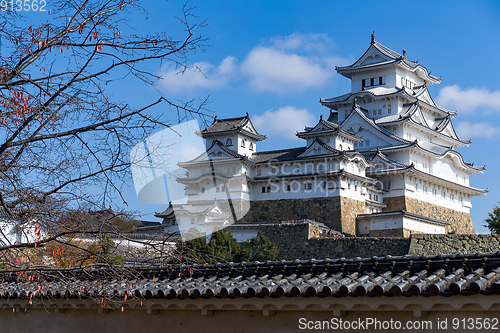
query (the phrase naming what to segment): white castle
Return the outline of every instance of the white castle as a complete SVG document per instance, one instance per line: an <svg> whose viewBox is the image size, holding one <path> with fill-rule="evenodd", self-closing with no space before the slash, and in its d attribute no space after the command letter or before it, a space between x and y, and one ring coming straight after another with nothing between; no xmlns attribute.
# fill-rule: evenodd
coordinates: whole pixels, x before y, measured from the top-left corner
<svg viewBox="0 0 500 333"><path fill-rule="evenodd" d="M407 59L405 50L401 55L378 43L372 34L370 46L364 54L350 66L336 68L337 72L351 80L351 93L319 101L330 110L327 118L320 117L319 123L295 134L306 142L302 147L273 151L258 151L258 142L267 138L257 132L248 116L226 119L215 119L212 125L197 133L206 139L206 152L195 159L178 164L189 172L177 181L186 185L187 204L172 207L157 215L169 223L177 223L185 229L194 226L203 232L210 233L214 225L223 225L238 221L235 225L242 229L247 225L291 220L308 219L323 223L336 231L359 236L407 236L411 233L443 234L448 232L475 233L470 217L471 197L486 194L486 190L474 188L469 185L469 175L483 172L484 168L465 162L455 148L468 146L471 142L459 139L451 123L456 113L436 105L430 95L427 86L441 83L441 78L434 76L422 65Z"/></svg>

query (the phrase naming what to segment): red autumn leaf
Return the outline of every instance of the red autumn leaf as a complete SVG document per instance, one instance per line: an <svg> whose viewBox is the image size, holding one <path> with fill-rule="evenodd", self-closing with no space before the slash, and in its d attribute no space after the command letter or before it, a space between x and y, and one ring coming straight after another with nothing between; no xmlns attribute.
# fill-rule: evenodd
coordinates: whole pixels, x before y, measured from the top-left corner
<svg viewBox="0 0 500 333"><path fill-rule="evenodd" d="M30 26L28 30L29 30L30 34L32 31L32 26Z"/></svg>

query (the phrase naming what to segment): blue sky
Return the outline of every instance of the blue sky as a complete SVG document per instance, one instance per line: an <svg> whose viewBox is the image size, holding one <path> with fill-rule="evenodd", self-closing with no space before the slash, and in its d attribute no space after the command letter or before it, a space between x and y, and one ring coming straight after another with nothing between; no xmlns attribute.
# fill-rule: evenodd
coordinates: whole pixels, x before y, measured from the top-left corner
<svg viewBox="0 0 500 333"><path fill-rule="evenodd" d="M161 93L173 99L198 99L210 96L209 110L219 118L239 116L249 113L258 131L269 136L257 149L268 150L304 145L302 141L294 137L295 131L314 124L321 114L327 115L329 110L319 104L319 98L330 98L350 91L350 81L336 74L335 67L352 63L369 47L371 31L375 31L377 41L401 54L404 47L410 60L417 60L434 74L443 78L441 85L430 86L430 92L437 103L444 107L458 112L454 125L462 139L472 139L471 147L459 149L466 161L486 166L486 173L471 176L471 185L480 188L488 188L490 192L487 196L473 198L472 217L477 233L488 232L482 225L487 214L500 199L500 191L497 185L500 172L499 153L500 115L500 70L497 63L500 52L500 1L421 1L417 2L387 1L192 1L188 4L194 7L200 21L206 19L207 26L200 31L208 39L206 51L190 55L189 63L203 69L203 73L188 70L183 76L177 75L175 69L166 65L156 69L164 78L155 86ZM131 24L139 23L140 30L171 31L179 26L170 18L178 13L184 2L148 1L144 6L150 13L146 22L139 16ZM139 85L132 88L123 87L121 98L140 107L157 93L153 88ZM129 204L128 208L140 211L142 220L156 220L152 212L163 210L166 206L141 204L134 196L133 189L125 191ZM163 113L174 124L177 116L171 110L163 106L150 111Z"/></svg>

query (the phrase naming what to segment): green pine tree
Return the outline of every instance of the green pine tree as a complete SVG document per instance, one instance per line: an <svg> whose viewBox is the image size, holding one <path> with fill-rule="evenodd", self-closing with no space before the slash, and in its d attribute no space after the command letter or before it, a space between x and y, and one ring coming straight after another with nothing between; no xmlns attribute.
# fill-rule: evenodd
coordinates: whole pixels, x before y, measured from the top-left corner
<svg viewBox="0 0 500 333"><path fill-rule="evenodd" d="M483 226L487 227L492 233L496 234L500 234L500 207L498 206L494 206L492 212L488 213L488 218L484 220L485 224Z"/></svg>

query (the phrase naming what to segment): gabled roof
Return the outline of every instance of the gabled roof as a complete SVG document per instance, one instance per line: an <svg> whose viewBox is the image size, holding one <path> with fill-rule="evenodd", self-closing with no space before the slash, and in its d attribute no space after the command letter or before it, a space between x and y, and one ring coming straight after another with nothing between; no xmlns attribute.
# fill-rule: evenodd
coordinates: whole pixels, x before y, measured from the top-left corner
<svg viewBox="0 0 500 333"><path fill-rule="evenodd" d="M271 161L281 162L284 161L291 161L296 160L298 156L304 152L308 147L299 147L297 148L291 148L278 150L257 152L253 154L250 158L252 162L259 163L267 163Z"/></svg>
<svg viewBox="0 0 500 333"><path fill-rule="evenodd" d="M408 212L404 210L398 211L380 212L368 214L363 214L357 215L356 220L364 219L381 218L393 217L397 216L408 217L422 221L429 222L434 224L445 226L451 224L443 220Z"/></svg>
<svg viewBox="0 0 500 333"><path fill-rule="evenodd" d="M418 142L416 140L407 144L396 146L380 148L380 151L385 152L394 152L403 150L414 149L418 150L425 153L430 154L435 157L439 158L443 158L449 155L458 167L459 166L471 174L484 172L485 168L484 166L480 167L474 166L473 163L468 163L464 161L461 154L449 147L430 142Z"/></svg>
<svg viewBox="0 0 500 333"><path fill-rule="evenodd" d="M339 125L324 119L321 115L319 122L313 127L306 127L304 131L296 133L297 137L304 139L321 136L331 135L347 137L348 138L355 142L360 142L364 139L342 129Z"/></svg>
<svg viewBox="0 0 500 333"><path fill-rule="evenodd" d="M387 175L393 173L408 173L416 175L420 178L426 179L435 184L442 184L447 187L454 188L459 188L462 192L467 193L473 196L484 195L488 193L488 189L480 189L457 183L428 173L417 169L412 163L411 165L404 167L392 169L384 169L380 170L366 171L366 175L371 177L375 177L381 175Z"/></svg>
<svg viewBox="0 0 500 333"><path fill-rule="evenodd" d="M388 141L392 141L393 144L401 143L406 144L410 143L410 141L403 139L384 128L375 123L373 119L369 118L362 110L356 102L354 101L351 111L348 116L344 119L340 125L340 127L345 128L351 119L351 118L356 117L367 125L374 130L374 134L378 133L386 138Z"/></svg>
<svg viewBox="0 0 500 333"><path fill-rule="evenodd" d="M375 41L373 34L370 46L358 60L349 66L339 67L335 67L338 73L348 78L352 78L351 73L370 70L387 67L396 66L415 72L420 77L429 85L439 83L441 82L441 78L431 75L427 69L416 61L412 61L406 58L406 53L404 50L402 55L394 51Z"/></svg>
<svg viewBox="0 0 500 333"><path fill-rule="evenodd" d="M213 203L185 204L175 205L175 213L186 213L190 215L207 214L223 217L229 217L230 213L221 208L217 199Z"/></svg>
<svg viewBox="0 0 500 333"><path fill-rule="evenodd" d="M444 139L449 140L454 143L453 147L462 147L470 144L470 140L461 140L456 133L451 122L451 115L441 118L436 119L441 121L435 126L430 126L423 113L420 107L420 102L418 99L416 102L404 104L403 109L401 113L388 116L376 120L376 123L382 126L388 126L400 123L410 123L420 129L425 129Z"/></svg>
<svg viewBox="0 0 500 333"><path fill-rule="evenodd" d="M315 149L321 148L324 153L319 154L315 154L312 156L316 157L319 155L330 155L332 154L341 155L342 153L343 152L330 146L325 144L317 138L307 147L307 148L303 153L298 156L298 158L309 157L311 157L310 153Z"/></svg>
<svg viewBox="0 0 500 333"><path fill-rule="evenodd" d="M361 153L365 156L370 157L369 161L370 163L376 166L378 161L384 164L385 164L385 170L389 167L396 168L406 168L408 165L399 162L390 158L385 154L378 148L377 147L376 151L366 151Z"/></svg>
<svg viewBox="0 0 500 333"><path fill-rule="evenodd" d="M324 143L320 140L316 139L307 147L302 147L271 151L258 152L253 154L250 159L257 164L264 164L278 162L289 162L312 159L323 158L346 158L350 159L357 158L361 158L367 166L369 164L363 155L355 151L341 151ZM307 152L311 151L315 147L322 147L327 153L316 155L307 155Z"/></svg>
<svg viewBox="0 0 500 333"><path fill-rule="evenodd" d="M162 218L171 218L175 217L174 211L173 207L171 203L169 203L169 205L167 209L162 212L158 213L159 212L155 212L155 217Z"/></svg>
<svg viewBox="0 0 500 333"><path fill-rule="evenodd" d="M249 161L248 157L242 155L227 147L221 142L218 140L214 140L211 147L197 157L190 161L185 161L177 163L181 167L185 167L194 163L206 163L210 161L216 161L210 155L217 150L221 150L224 154L223 158L234 158L243 161Z"/></svg>
<svg viewBox="0 0 500 333"><path fill-rule="evenodd" d="M352 103L356 98L368 96L374 99L399 96L402 96L413 103L419 101L420 105L444 117L449 115L453 117L457 115L456 111L451 111L437 105L433 101L429 94L426 86L419 86L412 89L405 87L400 88L396 87L390 88L380 87L366 88L360 91L355 92L328 99L320 98L320 103L325 106L332 109L338 110L340 105L344 105L348 103Z"/></svg>
<svg viewBox="0 0 500 333"><path fill-rule="evenodd" d="M246 116L242 117L231 118L221 119L214 118L213 124L201 131L196 133L204 138L213 138L218 135L232 134L238 132L255 139L255 140L260 141L265 140L266 136L258 134L253 125L247 112Z"/></svg>

